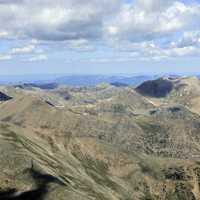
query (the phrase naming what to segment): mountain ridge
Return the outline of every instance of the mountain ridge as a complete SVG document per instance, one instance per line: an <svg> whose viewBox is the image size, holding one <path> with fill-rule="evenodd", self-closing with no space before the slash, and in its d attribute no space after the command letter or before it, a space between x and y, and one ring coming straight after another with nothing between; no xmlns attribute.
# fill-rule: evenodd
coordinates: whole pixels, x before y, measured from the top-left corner
<svg viewBox="0 0 200 200"><path fill-rule="evenodd" d="M166 77L162 79L172 82L173 88L163 97L145 95L133 87L128 86L120 87L107 84L102 84L95 87L78 87L60 86L53 89L40 89L31 84L27 87L1 86L1 92L8 96L13 96L10 100L0 102L0 198L14 199L22 197L26 194L28 199L33 198L34 192L41 191L41 200L64 199L68 198L72 200L148 200L199 200L200 194L200 159L199 155L200 147L200 115L197 111L193 111L194 107L188 105L189 96L191 100L198 98L200 87L198 79L184 77L171 79ZM144 88L151 91L152 83L150 87Z"/></svg>

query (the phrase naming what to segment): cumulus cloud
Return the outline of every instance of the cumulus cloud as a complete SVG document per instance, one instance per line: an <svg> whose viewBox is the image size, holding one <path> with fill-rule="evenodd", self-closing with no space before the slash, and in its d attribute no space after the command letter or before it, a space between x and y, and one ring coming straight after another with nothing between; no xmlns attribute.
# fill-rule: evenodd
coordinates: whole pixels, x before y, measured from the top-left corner
<svg viewBox="0 0 200 200"><path fill-rule="evenodd" d="M25 1L23 0L0 0L0 4L13 4L22 3Z"/></svg>
<svg viewBox="0 0 200 200"><path fill-rule="evenodd" d="M44 0L0 0L0 40L11 39L15 41L22 41L33 40L29 45L21 45L11 48L5 55L12 57L16 56L29 55L30 61L43 60L47 59L46 52L38 46L43 43L49 51L53 51L56 43L56 51L60 51L68 49L68 51L76 51L80 53L84 51L96 51L98 45L111 48L119 52L127 52L127 56L118 60L137 58L140 59L166 59L172 57L191 56L195 56L199 55L200 41L200 17L200 3L197 1L171 0L136 0L132 1L118 0Z"/></svg>
<svg viewBox="0 0 200 200"><path fill-rule="evenodd" d="M20 56L23 60L23 58L28 56L29 57L28 60L30 59L31 61L42 60L47 60L47 56L44 54L44 50L37 46L38 44L39 43L35 40L32 40L32 41L25 45L18 47L14 47L1 54L0 55L0 60L10 60L16 58L18 56Z"/></svg>
<svg viewBox="0 0 200 200"><path fill-rule="evenodd" d="M172 47L176 47L181 48L193 46L198 47L200 46L200 31L191 31L187 32L184 32L182 37L177 41L176 42L172 42L171 45Z"/></svg>
<svg viewBox="0 0 200 200"><path fill-rule="evenodd" d="M168 0L137 0L130 3L126 3L122 0L104 0L100 1L96 0L60 0L56 1L52 0L33 0L0 0L0 22L2 33L12 35L19 38L34 38L40 40L54 41L75 40L80 40L84 39L89 40L102 39L102 34L106 34L107 37L131 40L150 40L162 37L188 27L200 24L200 5L196 3L188 5L180 1Z"/></svg>
<svg viewBox="0 0 200 200"><path fill-rule="evenodd" d="M172 4L174 0L147 0L149 1L145 0L136 0L136 6L138 6L143 10L150 12L157 12L162 10L170 6L171 2Z"/></svg>
<svg viewBox="0 0 200 200"><path fill-rule="evenodd" d="M111 20L110 25L108 22L106 29L109 36L108 37L125 40L129 40L134 42L141 41L160 39L171 35L176 33L177 31L181 31L186 29L190 29L200 24L200 5L198 4L187 5L181 2L175 1L149 0L150 1L138 0L139 5L135 4L130 5L130 4L123 6L117 17Z"/></svg>
<svg viewBox="0 0 200 200"><path fill-rule="evenodd" d="M69 48L71 50L81 52L94 51L95 49L94 45L91 44L88 40L84 39L80 39L78 40L71 40L66 43L67 48Z"/></svg>
<svg viewBox="0 0 200 200"><path fill-rule="evenodd" d="M24 61L33 62L44 61L48 60L48 59L47 55L43 54L39 54L41 55L37 55L29 58Z"/></svg>
<svg viewBox="0 0 200 200"><path fill-rule="evenodd" d="M102 27L103 19L112 13L113 11L118 9L120 4L120 0L102 0L101 2L96 0L57 0L59 1L51 0L33 0L35 1L28 0L14 2L10 0L7 4L6 1L1 1L0 6L0 24L3 29L8 32L17 37L26 37L35 38L41 40L59 41L77 39L96 39L101 37L102 31Z"/></svg>
<svg viewBox="0 0 200 200"><path fill-rule="evenodd" d="M12 56L10 55L5 55L7 54L3 55L5 54L0 54L0 61L11 60L12 58Z"/></svg>
<svg viewBox="0 0 200 200"><path fill-rule="evenodd" d="M0 39L5 38L7 38L9 35L9 33L5 31L0 31Z"/></svg>
<svg viewBox="0 0 200 200"><path fill-rule="evenodd" d="M29 45L21 47L13 48L10 53L12 54L16 54L14 55L19 54L25 54L34 52L34 51L36 48L36 46L32 44Z"/></svg>

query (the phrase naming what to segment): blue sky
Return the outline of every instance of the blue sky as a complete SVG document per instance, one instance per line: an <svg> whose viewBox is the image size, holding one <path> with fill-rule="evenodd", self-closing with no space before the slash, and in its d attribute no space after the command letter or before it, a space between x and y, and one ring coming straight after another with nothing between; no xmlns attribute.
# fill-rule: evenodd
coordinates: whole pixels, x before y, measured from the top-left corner
<svg viewBox="0 0 200 200"><path fill-rule="evenodd" d="M4 74L8 75L23 74L44 74L48 73L65 74L116 74L120 73L127 74L172 73L185 73L200 72L200 2L196 0L97 0L16 0L0 0L0 75Z"/></svg>

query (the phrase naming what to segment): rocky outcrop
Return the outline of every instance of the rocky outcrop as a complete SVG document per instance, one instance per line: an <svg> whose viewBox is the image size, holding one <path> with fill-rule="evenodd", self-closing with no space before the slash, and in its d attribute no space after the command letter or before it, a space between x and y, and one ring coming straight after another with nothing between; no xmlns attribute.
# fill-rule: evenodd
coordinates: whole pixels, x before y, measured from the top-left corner
<svg viewBox="0 0 200 200"><path fill-rule="evenodd" d="M13 98L9 96L2 92L0 92L0 101L7 101L12 99Z"/></svg>

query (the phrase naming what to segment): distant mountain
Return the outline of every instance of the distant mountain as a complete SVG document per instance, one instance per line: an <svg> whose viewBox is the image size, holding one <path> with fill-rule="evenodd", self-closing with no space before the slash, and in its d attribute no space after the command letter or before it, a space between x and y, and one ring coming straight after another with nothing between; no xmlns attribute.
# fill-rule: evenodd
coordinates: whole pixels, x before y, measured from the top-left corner
<svg viewBox="0 0 200 200"><path fill-rule="evenodd" d="M95 86L102 83L106 83L110 84L113 83L117 83L121 85L123 84L124 85L137 86L147 80L151 80L156 78L159 76L151 75L144 75L140 76L132 75L134 76L116 75L68 75L64 76L58 75L18 75L14 76L0 76L0 84L9 85L18 85L29 84L33 84L33 87L40 87L44 85L52 84L59 84L73 86Z"/></svg>
<svg viewBox="0 0 200 200"><path fill-rule="evenodd" d="M112 85L116 87L127 87L128 85L129 84L118 82L113 82L109 84Z"/></svg>
<svg viewBox="0 0 200 200"><path fill-rule="evenodd" d="M16 89L17 87L22 89L36 87L34 88L38 88L46 90L54 89L58 87L58 84L56 83L25 83L23 84L15 85Z"/></svg>
<svg viewBox="0 0 200 200"><path fill-rule="evenodd" d="M46 83L53 82L53 80L61 76L62 75L52 74L38 74L34 75L35 74L31 75L0 75L0 84L9 85L19 84L28 83Z"/></svg>
<svg viewBox="0 0 200 200"><path fill-rule="evenodd" d="M96 75L73 75L71 76L66 76L59 78L58 78L54 81L59 84L63 84L73 86L94 86L103 83L114 83L123 84L127 85L136 86L147 80L151 80L156 78L157 76L152 75L142 76L133 76L129 77L125 76L114 76Z"/></svg>
<svg viewBox="0 0 200 200"><path fill-rule="evenodd" d="M67 85L72 86L95 86L102 83L107 83L111 84L113 83L124 84L132 86L137 86L144 82L145 81L157 79L157 78L165 76L169 77L172 79L174 79L182 77L182 76L174 74L170 74L148 75L98 75L73 75L51 74L34 74L32 75L0 75L0 84L7 85L14 85L27 83L30 84L45 84L54 83ZM200 78L200 75L195 75L199 78Z"/></svg>

